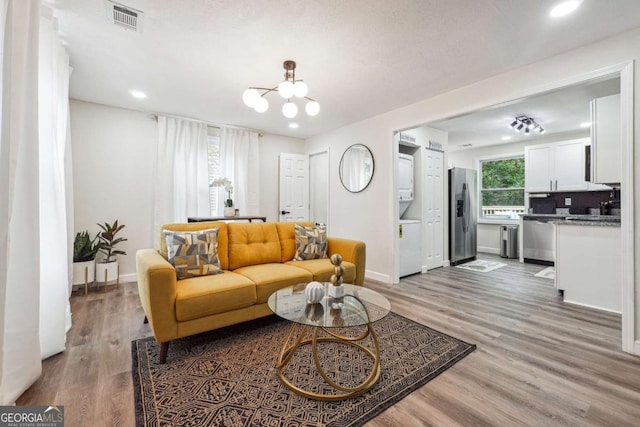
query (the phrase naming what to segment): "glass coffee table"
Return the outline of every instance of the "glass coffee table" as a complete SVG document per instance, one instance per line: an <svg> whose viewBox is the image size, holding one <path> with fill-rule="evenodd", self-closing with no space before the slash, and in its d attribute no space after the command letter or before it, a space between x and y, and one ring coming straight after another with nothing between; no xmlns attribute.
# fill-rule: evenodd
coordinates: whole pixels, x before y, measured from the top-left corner
<svg viewBox="0 0 640 427"><path fill-rule="evenodd" d="M385 317L390 311L390 303L384 296L370 289L344 283L344 297L334 298L328 295L332 283L324 283L325 296L319 303L307 304L305 290L307 284L303 283L276 291L268 298L268 306L278 316L292 322L290 329L277 360L277 369L280 380L292 391L308 398L327 401L333 401L356 397L372 389L380 377L380 356L378 339L372 326L373 323ZM341 385L328 374L321 361L326 354L337 354L336 349L331 349L330 344L337 344L349 347L350 351L362 352L372 360L372 368L364 380L355 385ZM309 344L316 370L330 387L330 393L305 390L288 378L284 372L298 350ZM369 349L365 344L364 340L370 341ZM350 363L350 358L343 363Z"/></svg>

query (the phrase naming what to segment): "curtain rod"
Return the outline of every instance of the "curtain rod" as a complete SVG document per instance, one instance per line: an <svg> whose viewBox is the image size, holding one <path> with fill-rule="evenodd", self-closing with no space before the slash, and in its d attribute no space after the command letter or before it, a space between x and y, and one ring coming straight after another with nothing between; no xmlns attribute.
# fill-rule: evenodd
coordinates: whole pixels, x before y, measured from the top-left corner
<svg viewBox="0 0 640 427"><path fill-rule="evenodd" d="M259 137L261 137L265 134L261 131L256 129L246 128L230 125L222 125L208 121L204 120L187 117L168 114L151 113L151 118L156 121L158 120L158 116L163 116L192 121L195 122L203 123L207 125L212 128L221 129L221 127L226 127L236 129L249 131L253 132L257 132Z"/></svg>

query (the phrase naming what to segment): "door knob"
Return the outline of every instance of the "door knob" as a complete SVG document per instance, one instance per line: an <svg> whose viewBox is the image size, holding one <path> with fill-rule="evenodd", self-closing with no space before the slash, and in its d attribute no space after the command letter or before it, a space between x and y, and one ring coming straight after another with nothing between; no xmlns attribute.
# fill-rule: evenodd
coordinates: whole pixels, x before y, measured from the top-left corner
<svg viewBox="0 0 640 427"><path fill-rule="evenodd" d="M282 215L290 214L292 212L283 210L281 212Z"/></svg>

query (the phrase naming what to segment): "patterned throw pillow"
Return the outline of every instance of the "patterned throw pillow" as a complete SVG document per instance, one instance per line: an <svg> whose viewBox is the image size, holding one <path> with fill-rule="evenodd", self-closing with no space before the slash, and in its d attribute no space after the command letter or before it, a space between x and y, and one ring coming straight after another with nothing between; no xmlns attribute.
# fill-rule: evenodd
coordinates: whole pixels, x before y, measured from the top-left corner
<svg viewBox="0 0 640 427"><path fill-rule="evenodd" d="M327 248L328 246L325 225L319 225L315 227L307 227L296 224L295 227L296 253L294 259L299 261L306 260L326 258Z"/></svg>
<svg viewBox="0 0 640 427"><path fill-rule="evenodd" d="M175 268L178 280L192 277L223 273L220 267L220 262L218 258L218 234L219 228L215 228L196 232L176 231L163 230L168 251L168 260Z"/></svg>

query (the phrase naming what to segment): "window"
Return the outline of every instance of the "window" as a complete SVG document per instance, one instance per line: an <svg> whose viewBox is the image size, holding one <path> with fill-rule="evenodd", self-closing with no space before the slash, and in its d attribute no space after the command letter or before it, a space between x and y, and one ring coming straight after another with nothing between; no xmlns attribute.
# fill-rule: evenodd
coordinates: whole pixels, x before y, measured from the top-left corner
<svg viewBox="0 0 640 427"><path fill-rule="evenodd" d="M209 183L220 177L220 139L216 136L207 136L208 152L208 171ZM219 188L215 187L209 187L210 211L212 216L218 216L218 200Z"/></svg>
<svg viewBox="0 0 640 427"><path fill-rule="evenodd" d="M514 157L482 160L479 162L480 170L480 218L489 219L518 219L518 213L524 213L525 164L523 155Z"/></svg>

